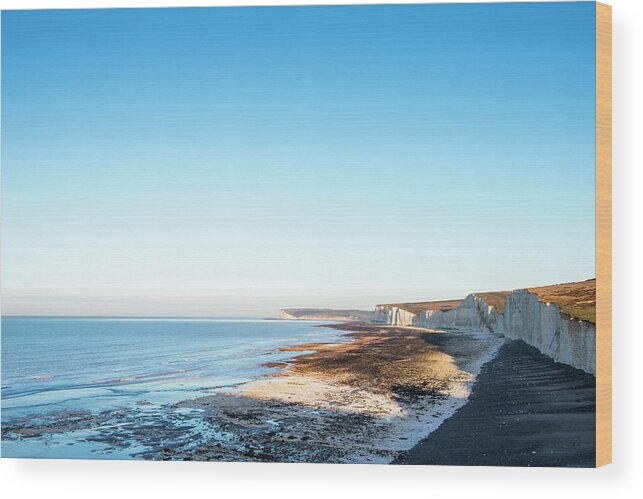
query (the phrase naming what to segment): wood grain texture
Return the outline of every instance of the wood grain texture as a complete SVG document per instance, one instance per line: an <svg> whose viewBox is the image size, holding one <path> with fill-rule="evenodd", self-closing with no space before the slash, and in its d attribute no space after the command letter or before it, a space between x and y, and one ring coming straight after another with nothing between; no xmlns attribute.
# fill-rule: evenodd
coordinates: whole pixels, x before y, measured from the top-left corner
<svg viewBox="0 0 643 499"><path fill-rule="evenodd" d="M596 256L597 298L596 409L596 465L600 466L610 463L612 459L612 284L612 112L612 19L611 6L596 2Z"/></svg>

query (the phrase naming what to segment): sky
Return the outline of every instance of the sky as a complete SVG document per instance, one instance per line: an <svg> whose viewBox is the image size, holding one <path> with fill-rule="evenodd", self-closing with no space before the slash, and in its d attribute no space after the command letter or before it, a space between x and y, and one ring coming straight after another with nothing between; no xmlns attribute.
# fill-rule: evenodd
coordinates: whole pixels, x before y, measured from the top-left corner
<svg viewBox="0 0 643 499"><path fill-rule="evenodd" d="M7 11L2 13L2 314L12 315L274 316L280 307L372 307L377 303L459 298L471 292L517 288L593 278L595 271L595 103L594 2L510 4L460 4L310 7Z"/></svg>

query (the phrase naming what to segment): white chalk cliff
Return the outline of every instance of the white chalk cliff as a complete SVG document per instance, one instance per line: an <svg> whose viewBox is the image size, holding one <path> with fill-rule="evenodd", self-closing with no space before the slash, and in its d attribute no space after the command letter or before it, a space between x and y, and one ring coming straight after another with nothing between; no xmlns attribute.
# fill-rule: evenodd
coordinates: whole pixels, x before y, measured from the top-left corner
<svg viewBox="0 0 643 499"><path fill-rule="evenodd" d="M460 305L449 310L434 310L428 309L415 313L396 305L377 305L374 315L374 321L388 324L402 326L411 326L425 328L438 328L457 329L469 331L485 331L502 333L504 325L502 315L494 307L490 306L482 299L474 295L468 295Z"/></svg>
<svg viewBox="0 0 643 499"><path fill-rule="evenodd" d="M277 318L281 320L316 320L339 321L371 321L373 316L373 312L364 310L350 309L345 310L335 309L296 308L290 309L280 309Z"/></svg>
<svg viewBox="0 0 643 499"><path fill-rule="evenodd" d="M573 319L562 313L556 305L541 302L536 295L526 290L518 290L513 292L507 297L504 314L504 320L505 336L514 339L520 339L537 348L544 354L556 361L567 364L592 374L596 375L596 326L589 322Z"/></svg>
<svg viewBox="0 0 643 499"><path fill-rule="evenodd" d="M571 318L561 312L557 305L541 302L536 295L526 290L515 290L507 296L503 314L480 297L471 294L458 306L449 310L422 310L416 313L409 311L398 305L377 305L374 315L374 321L392 325L439 329L440 328L500 333L511 339L520 339L533 346L557 362L561 362L595 375L596 347L596 327L592 323Z"/></svg>

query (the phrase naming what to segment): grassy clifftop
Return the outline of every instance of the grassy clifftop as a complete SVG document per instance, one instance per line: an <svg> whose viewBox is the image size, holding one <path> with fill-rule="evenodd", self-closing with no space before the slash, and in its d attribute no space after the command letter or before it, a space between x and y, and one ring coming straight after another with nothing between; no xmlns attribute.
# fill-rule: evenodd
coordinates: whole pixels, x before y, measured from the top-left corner
<svg viewBox="0 0 643 499"><path fill-rule="evenodd" d="M399 303L376 305L379 306L397 307L403 310L416 314L422 311L429 310L438 310L445 311L453 309L459 306L464 300L444 300L440 301L417 302L407 303Z"/></svg>
<svg viewBox="0 0 643 499"><path fill-rule="evenodd" d="M558 306L563 313L571 317L596 324L596 279L591 279L586 281L560 284L530 288L528 290L536 295L541 302L548 303L552 303Z"/></svg>
<svg viewBox="0 0 643 499"><path fill-rule="evenodd" d="M591 279L585 281L566 283L536 287L527 288L528 291L536 295L541 302L554 304L560 308L562 312L572 318L587 321L595 324L596 320L596 279ZM485 300L490 305L496 307L499 312L504 313L504 309L506 298L511 292L509 291L501 291L497 292L474 293L474 295Z"/></svg>
<svg viewBox="0 0 643 499"><path fill-rule="evenodd" d="M500 313L504 313L506 298L512 291L496 291L494 292L490 292L474 293L474 297L475 296L484 300L487 304L496 308Z"/></svg>

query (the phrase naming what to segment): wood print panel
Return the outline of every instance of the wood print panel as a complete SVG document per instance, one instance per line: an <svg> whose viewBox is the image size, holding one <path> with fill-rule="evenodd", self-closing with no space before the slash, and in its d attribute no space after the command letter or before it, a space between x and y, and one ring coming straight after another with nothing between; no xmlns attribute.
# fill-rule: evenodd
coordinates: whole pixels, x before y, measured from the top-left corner
<svg viewBox="0 0 643 499"><path fill-rule="evenodd" d="M611 6L597 3L596 8L596 61L597 67L596 90L596 184L597 191L596 208L597 333L597 375L596 379L597 387L597 466L610 463L612 456L612 347L611 341L612 329L612 224L612 109L611 105L612 91L611 55L612 51L612 21Z"/></svg>

